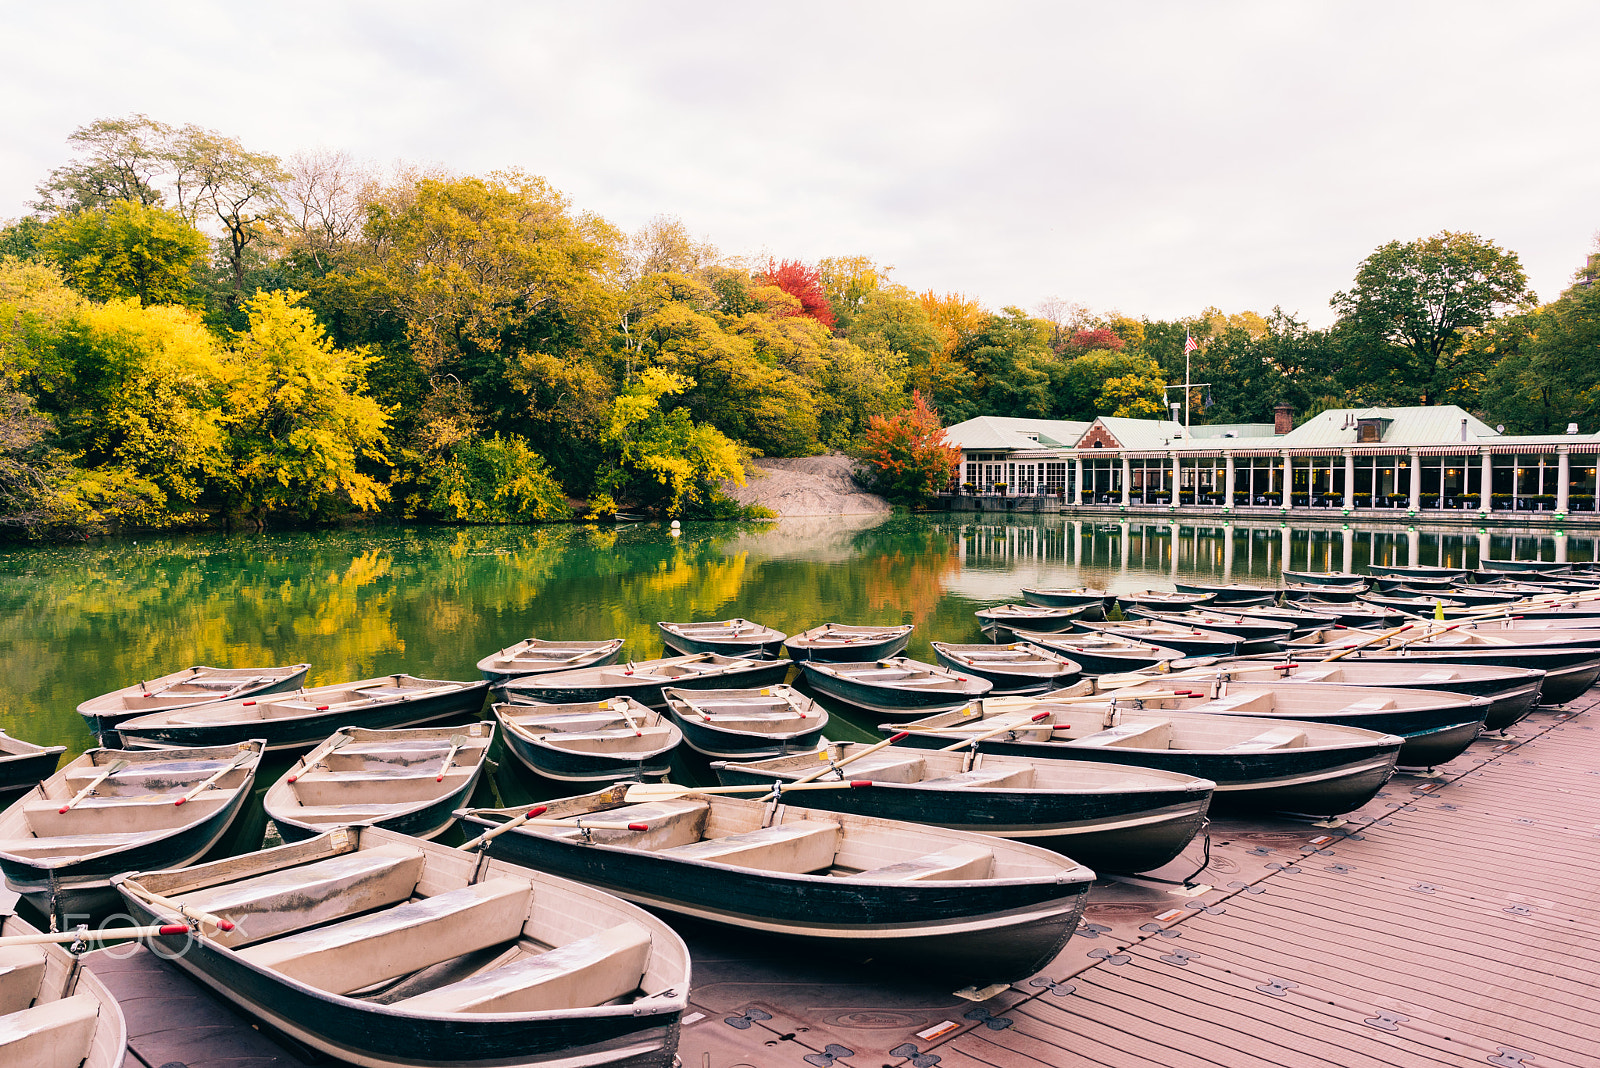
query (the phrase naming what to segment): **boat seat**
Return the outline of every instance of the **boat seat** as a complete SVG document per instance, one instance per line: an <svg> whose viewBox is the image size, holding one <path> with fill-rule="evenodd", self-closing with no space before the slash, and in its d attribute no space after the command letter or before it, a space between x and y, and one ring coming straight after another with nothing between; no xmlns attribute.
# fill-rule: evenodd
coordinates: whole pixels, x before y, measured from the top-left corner
<svg viewBox="0 0 1600 1068"><path fill-rule="evenodd" d="M1071 745L1082 747L1120 747L1165 749L1171 746L1171 722L1164 720L1157 721L1124 723L1072 740Z"/></svg>
<svg viewBox="0 0 1600 1068"><path fill-rule="evenodd" d="M0 947L0 1016L26 1009L39 995L45 973L47 960L42 946L25 944Z"/></svg>
<svg viewBox="0 0 1600 1068"><path fill-rule="evenodd" d="M302 805L312 807L361 804L376 805L412 804L438 798L462 786L479 771L475 765L453 766L445 773L441 782L437 772L376 777L349 775L311 777L303 776L290 788Z"/></svg>
<svg viewBox="0 0 1600 1068"><path fill-rule="evenodd" d="M396 1003L399 1010L430 1015L457 1012L518 1013L600 1005L638 990L649 963L652 945L650 932L637 924L627 923Z"/></svg>
<svg viewBox="0 0 1600 1068"><path fill-rule="evenodd" d="M95 998L85 993L37 1005L0 1018L0 1064L22 1068L77 1068L88 1056L96 1029L99 1005Z"/></svg>
<svg viewBox="0 0 1600 1068"><path fill-rule="evenodd" d="M761 870L801 874L827 868L833 864L840 834L839 825L829 822L801 820L770 827L658 850L660 854L683 860L705 861Z"/></svg>
<svg viewBox="0 0 1600 1068"><path fill-rule="evenodd" d="M818 720L816 716L803 717L793 712L779 713L737 713L715 714L709 717L709 724L725 730L768 733L787 727L798 727L817 724Z"/></svg>
<svg viewBox="0 0 1600 1068"><path fill-rule="evenodd" d="M335 856L252 877L219 887L169 895L183 903L235 922L234 931L213 930L210 939L233 948L408 900L424 872L423 851L397 843Z"/></svg>
<svg viewBox="0 0 1600 1068"><path fill-rule="evenodd" d="M532 884L522 878L500 877L357 917L238 949L239 958L330 993L344 994L517 938L527 920L532 898Z"/></svg>
<svg viewBox="0 0 1600 1068"><path fill-rule="evenodd" d="M326 822L331 826L353 825L380 819L394 814L395 804L343 804L310 806L302 805L283 814L287 818L299 821L318 823Z"/></svg>
<svg viewBox="0 0 1600 1068"><path fill-rule="evenodd" d="M1458 672L1451 670L1432 670L1423 672L1415 676L1414 681L1421 682L1442 682L1458 680L1460 676Z"/></svg>
<svg viewBox="0 0 1600 1068"><path fill-rule="evenodd" d="M0 852L36 860L73 856L85 856L124 847L150 837L152 831L53 836L36 838L0 839Z"/></svg>
<svg viewBox="0 0 1600 1068"><path fill-rule="evenodd" d="M881 752L860 758L847 765L847 778L851 779L904 784L920 782L926 774L926 761L923 757L896 753Z"/></svg>
<svg viewBox="0 0 1600 1068"><path fill-rule="evenodd" d="M600 844L624 846L644 850L659 850L701 841L709 817L710 805L704 799L684 798L632 804L591 814L589 818L610 822L647 824L647 831L633 831L621 829L597 829L589 832L590 840ZM585 833L575 828L545 827L540 830L554 837L570 840L583 838Z"/></svg>
<svg viewBox="0 0 1600 1068"><path fill-rule="evenodd" d="M676 728L662 727L645 727L639 730L624 728L611 731L582 734L567 734L539 736L539 740L554 748L579 752L617 753L635 751L651 751L665 746Z"/></svg>
<svg viewBox="0 0 1600 1068"><path fill-rule="evenodd" d="M922 785L950 788L1029 788L1033 786L1035 770L1030 764L1019 767L997 767L990 769L981 767L949 776L922 780Z"/></svg>
<svg viewBox="0 0 1600 1068"><path fill-rule="evenodd" d="M1389 710L1397 708L1394 699L1379 697L1367 697L1348 704L1339 709L1340 712L1363 712Z"/></svg>
<svg viewBox="0 0 1600 1068"><path fill-rule="evenodd" d="M871 869L845 877L854 881L883 882L987 879L992 871L994 858L992 850L978 845L958 844L932 854Z"/></svg>
<svg viewBox="0 0 1600 1068"><path fill-rule="evenodd" d="M625 725L624 717L615 712L600 712L552 715L520 714L506 717L507 723L528 732L543 730L559 732L585 732Z"/></svg>
<svg viewBox="0 0 1600 1068"><path fill-rule="evenodd" d="M1304 747L1309 743L1304 732L1286 726L1272 728L1249 739L1224 747L1222 751L1235 753L1246 752L1256 752L1280 749Z"/></svg>
<svg viewBox="0 0 1600 1068"><path fill-rule="evenodd" d="M156 797L89 797L62 814L59 810L64 801L56 799L30 799L24 802L22 810L30 830L41 839L70 836L94 828L97 833L134 833L143 834L187 826L234 801L238 789L217 785L180 806L175 803L183 794L178 792Z"/></svg>

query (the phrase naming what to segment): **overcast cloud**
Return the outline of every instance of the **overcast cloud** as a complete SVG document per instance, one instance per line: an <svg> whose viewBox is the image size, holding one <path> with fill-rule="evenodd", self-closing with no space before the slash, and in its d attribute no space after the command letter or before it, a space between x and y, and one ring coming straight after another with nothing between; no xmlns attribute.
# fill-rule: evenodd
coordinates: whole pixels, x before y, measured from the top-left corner
<svg viewBox="0 0 1600 1068"><path fill-rule="evenodd" d="M631 231L656 214L673 215L727 253L806 259L861 253L894 267L902 283L1028 308L1051 296L1152 318L1280 306L1320 325L1332 319L1326 302L1376 245L1450 229L1476 232L1519 254L1541 298L1555 298L1592 247L1600 219L1600 141L1593 117L1600 8L1585 3L1176 3L1172 4L722 3L23 3L5 0L6 61L0 68L7 132L0 146L0 218L23 214L41 177L68 158L66 136L92 119L143 112L170 124L199 123L280 155L325 146L375 160L440 163L465 174L515 166L543 175L585 209Z"/></svg>

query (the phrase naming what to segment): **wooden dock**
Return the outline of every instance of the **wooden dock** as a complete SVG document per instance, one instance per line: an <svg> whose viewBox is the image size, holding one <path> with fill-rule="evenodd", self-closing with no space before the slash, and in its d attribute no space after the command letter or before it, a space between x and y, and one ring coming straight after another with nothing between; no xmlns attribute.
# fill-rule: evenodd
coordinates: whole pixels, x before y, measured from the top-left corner
<svg viewBox="0 0 1600 1068"><path fill-rule="evenodd" d="M1219 820L1211 827L1209 864L1190 887L1131 877L1097 883L1081 929L1045 974L1005 988L978 1002L955 996L937 975L904 973L879 963L823 959L808 951L700 926L683 927L695 955L694 989L679 1051L684 1068L934 1068L1143 1068L1269 1068L1496 1065L1505 1068L1594 1068L1600 1056L1600 738L1597 688L1564 709L1538 711L1503 737L1486 737L1434 777L1402 774L1346 825L1330 829L1287 820ZM88 957L128 1010L131 1068L294 1068L315 1059L275 1041L172 968L142 950L121 960ZM1155 876L1180 880L1205 861L1200 844Z"/></svg>

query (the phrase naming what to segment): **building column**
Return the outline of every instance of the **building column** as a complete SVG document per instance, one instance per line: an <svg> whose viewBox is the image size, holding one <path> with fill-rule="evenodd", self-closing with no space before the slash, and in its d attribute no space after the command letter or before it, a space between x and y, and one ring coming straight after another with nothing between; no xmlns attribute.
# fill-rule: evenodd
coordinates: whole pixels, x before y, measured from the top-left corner
<svg viewBox="0 0 1600 1068"><path fill-rule="evenodd" d="M1287 512L1292 506L1293 462L1291 453L1286 449L1282 455L1282 487L1281 508Z"/></svg>
<svg viewBox="0 0 1600 1068"><path fill-rule="evenodd" d="M1079 520L1071 521L1073 547L1071 555L1071 562L1077 565L1083 564L1081 546L1083 522Z"/></svg>
<svg viewBox="0 0 1600 1068"><path fill-rule="evenodd" d="M1413 528L1408 530L1407 537L1408 551L1407 562L1409 566L1420 566L1420 533Z"/></svg>
<svg viewBox="0 0 1600 1068"><path fill-rule="evenodd" d="M1172 486L1170 504L1176 507L1180 502L1179 459L1175 452L1171 457L1172 479Z"/></svg>
<svg viewBox="0 0 1600 1068"><path fill-rule="evenodd" d="M1478 567L1482 569L1485 565L1484 562L1490 559L1491 546L1489 533L1485 530L1479 532L1478 539Z"/></svg>
<svg viewBox="0 0 1600 1068"><path fill-rule="evenodd" d="M1418 452L1412 449L1409 454L1409 490L1408 507L1410 511L1415 512L1419 509L1421 479L1420 460ZM1415 559L1411 563L1416 564Z"/></svg>
<svg viewBox="0 0 1600 1068"><path fill-rule="evenodd" d="M1343 508L1348 509L1354 509L1354 485L1355 469L1353 453L1346 449L1343 454L1345 475L1344 480L1344 499Z"/></svg>
<svg viewBox="0 0 1600 1068"><path fill-rule="evenodd" d="M1170 567L1173 580L1178 576L1179 563L1180 528L1178 523L1172 521L1169 525L1169 537Z"/></svg>
<svg viewBox="0 0 1600 1068"><path fill-rule="evenodd" d="M1084 485L1084 469L1082 457L1074 457L1075 473L1075 491L1074 501L1079 504L1083 503Z"/></svg>
<svg viewBox="0 0 1600 1068"><path fill-rule="evenodd" d="M1121 570L1125 572L1127 568L1131 546L1130 529L1130 522L1125 519L1120 522L1119 544L1121 549L1120 560Z"/></svg>
<svg viewBox="0 0 1600 1068"><path fill-rule="evenodd" d="M1564 514L1568 511L1569 503L1570 464L1567 446L1558 446L1558 480L1556 508L1556 512ZM1564 537L1560 543L1564 546Z"/></svg>
<svg viewBox="0 0 1600 1068"><path fill-rule="evenodd" d="M1488 514L1492 507L1491 497L1492 477L1491 455L1486 451L1481 453L1480 500L1479 509L1481 513Z"/></svg>
<svg viewBox="0 0 1600 1068"><path fill-rule="evenodd" d="M1558 531L1553 535L1554 549L1554 563L1568 563L1568 535L1563 531Z"/></svg>
<svg viewBox="0 0 1600 1068"><path fill-rule="evenodd" d="M1131 461L1125 453L1122 457L1122 480L1121 501L1122 507L1127 507L1131 502Z"/></svg>
<svg viewBox="0 0 1600 1068"><path fill-rule="evenodd" d="M1224 566L1223 579L1224 583L1231 582L1235 551L1235 533L1230 520L1224 523L1222 535L1224 540L1223 551L1223 562Z"/></svg>
<svg viewBox="0 0 1600 1068"><path fill-rule="evenodd" d="M1281 550L1280 571L1289 570L1291 566L1292 552L1292 528L1286 525L1281 529Z"/></svg>
<svg viewBox="0 0 1600 1068"><path fill-rule="evenodd" d="M1342 533L1342 564L1341 571L1348 574L1353 572L1354 560L1354 531L1346 526Z"/></svg>
<svg viewBox="0 0 1600 1068"><path fill-rule="evenodd" d="M1233 500L1235 477L1235 466L1234 457L1230 451L1225 458L1225 485L1223 507L1224 511L1231 511L1233 504Z"/></svg>

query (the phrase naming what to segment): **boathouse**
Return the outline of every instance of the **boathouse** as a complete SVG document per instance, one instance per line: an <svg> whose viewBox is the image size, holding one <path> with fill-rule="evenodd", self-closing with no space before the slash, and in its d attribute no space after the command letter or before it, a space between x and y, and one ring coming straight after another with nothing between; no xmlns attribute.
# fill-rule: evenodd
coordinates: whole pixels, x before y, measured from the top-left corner
<svg viewBox="0 0 1600 1068"><path fill-rule="evenodd" d="M1134 508L1297 511L1334 509L1341 512L1489 514L1493 512L1596 516L1596 465L1600 458L1600 434L1578 434L1575 424L1563 435L1505 435L1457 406L1326 409L1296 427L1288 405L1278 405L1275 423L1186 426L1170 420L1100 417L1091 422L982 416L947 428L945 437L963 453L951 498L1053 498L1068 507L1095 506Z"/></svg>

